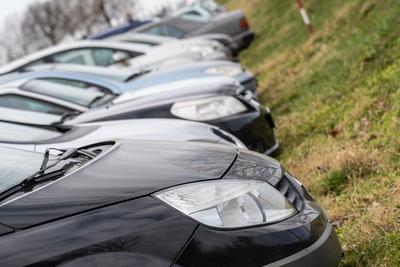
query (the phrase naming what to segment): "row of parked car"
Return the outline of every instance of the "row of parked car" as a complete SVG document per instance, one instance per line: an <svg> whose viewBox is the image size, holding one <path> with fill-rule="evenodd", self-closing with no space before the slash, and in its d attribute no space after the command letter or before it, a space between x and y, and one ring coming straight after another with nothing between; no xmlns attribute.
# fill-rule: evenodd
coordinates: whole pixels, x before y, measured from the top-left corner
<svg viewBox="0 0 400 267"><path fill-rule="evenodd" d="M256 77L237 62L239 51L249 45L254 36L242 11L228 12L219 7L214 9L200 2L184 8L165 18L139 23L127 32L112 29L90 36L85 40L50 47L0 67L0 248L0 266L308 266L337 266L342 253L336 234L323 210L312 198L302 184L269 155L277 154L279 143L274 133L275 125L270 110L258 102Z"/></svg>

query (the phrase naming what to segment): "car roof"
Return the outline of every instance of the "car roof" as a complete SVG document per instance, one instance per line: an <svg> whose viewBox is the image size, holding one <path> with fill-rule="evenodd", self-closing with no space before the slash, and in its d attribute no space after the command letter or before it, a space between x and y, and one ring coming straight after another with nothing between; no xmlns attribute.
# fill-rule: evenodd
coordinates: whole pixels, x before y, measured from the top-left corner
<svg viewBox="0 0 400 267"><path fill-rule="evenodd" d="M0 69L0 73L4 74L15 70L25 65L50 55L56 54L65 51L82 48L106 48L136 52L142 53L146 53L152 48L147 45L120 42L102 41L90 40L92 41L78 41L69 43L65 43L43 49L37 52L33 53L4 65Z"/></svg>
<svg viewBox="0 0 400 267"><path fill-rule="evenodd" d="M61 106L70 110L75 110L81 112L88 110L88 106L91 101L102 94L96 92L92 92L88 90L80 89L67 86L70 88L66 90L61 88L66 86L59 84L57 84L59 90L53 90L55 84L49 82L37 80L31 82L32 86L28 81L26 88L22 87L26 85L22 81L20 85L9 83L11 84L5 84L0 86L0 92L5 95L17 95L21 97L29 98L33 99L37 99L37 101L44 101L56 105ZM61 90L63 90L61 97L55 94ZM37 83L39 86L39 90L34 90ZM42 83L47 83L47 87L45 84Z"/></svg>
<svg viewBox="0 0 400 267"><path fill-rule="evenodd" d="M140 41L144 41L153 42L158 44L162 44L163 43L178 40L175 38L166 36L162 36L144 33L140 33L129 32L111 37L106 40L119 41L128 41L135 42L135 40Z"/></svg>
<svg viewBox="0 0 400 267"><path fill-rule="evenodd" d="M208 77L206 80L202 77L186 79L168 82L141 88L137 90L127 92L124 94L114 99L112 103L119 103L139 98L146 97L152 95L162 94L167 93L173 91L181 91L183 92L189 90L186 88L193 88L190 90L196 91L197 87L200 94L201 93L200 88L206 90L214 90L214 88L225 86L236 86L240 89L240 85L234 78L223 76L215 76L213 77Z"/></svg>
<svg viewBox="0 0 400 267"><path fill-rule="evenodd" d="M139 72L129 68L109 67L94 66L74 64L60 64L54 63L52 64L43 64L30 67L25 70L30 71L59 71L70 72L81 73L89 75L93 75L113 80L114 81L123 82L133 75Z"/></svg>
<svg viewBox="0 0 400 267"><path fill-rule="evenodd" d="M3 87L3 85L15 86L19 86L22 84L31 80L42 79L54 79L69 80L91 84L106 89L111 92L115 94L119 94L125 90L123 90L124 84L122 83L108 78L104 78L100 75L89 74L77 72L69 71L47 70L49 71L44 70L42 71L37 71L15 72L0 76L0 87Z"/></svg>
<svg viewBox="0 0 400 267"><path fill-rule="evenodd" d="M111 37L115 35L121 34L131 30L139 26L147 23L151 21L149 20L130 20L123 24L113 27L109 28L91 35L87 36L86 39L96 40L105 39Z"/></svg>

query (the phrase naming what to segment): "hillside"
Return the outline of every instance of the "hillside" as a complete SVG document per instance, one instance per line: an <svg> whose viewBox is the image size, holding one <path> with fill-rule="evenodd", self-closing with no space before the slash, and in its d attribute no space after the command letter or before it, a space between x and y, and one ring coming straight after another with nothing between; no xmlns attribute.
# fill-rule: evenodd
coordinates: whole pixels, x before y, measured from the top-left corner
<svg viewBox="0 0 400 267"><path fill-rule="evenodd" d="M313 196L325 207L333 221L339 225L337 229L346 255L341 266L400 266L400 6L398 0L360 0L338 1L304 0L316 32L310 38L293 0L226 0L221 2L231 9L241 8L245 11L253 30L257 33L258 37L251 47L242 53L241 62L258 75L260 82L260 93L264 104L271 107L278 126L278 136L282 143L282 151L279 157L283 164L309 188Z"/></svg>

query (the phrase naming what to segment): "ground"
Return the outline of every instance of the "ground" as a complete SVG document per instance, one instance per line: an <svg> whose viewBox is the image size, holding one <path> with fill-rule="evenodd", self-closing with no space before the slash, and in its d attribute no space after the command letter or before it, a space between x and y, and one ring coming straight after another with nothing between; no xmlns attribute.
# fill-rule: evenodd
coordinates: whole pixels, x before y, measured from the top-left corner
<svg viewBox="0 0 400 267"><path fill-rule="evenodd" d="M291 173L297 176L324 207L335 224L345 253L341 266L400 266L400 4L398 0L303 0L315 28L315 33L310 37L299 14L294 0L220 0L230 9L240 8L244 10L252 28L257 34L256 40L241 56L241 62L259 76L259 91L263 103L271 108L278 127L277 134L283 145L279 159Z"/></svg>

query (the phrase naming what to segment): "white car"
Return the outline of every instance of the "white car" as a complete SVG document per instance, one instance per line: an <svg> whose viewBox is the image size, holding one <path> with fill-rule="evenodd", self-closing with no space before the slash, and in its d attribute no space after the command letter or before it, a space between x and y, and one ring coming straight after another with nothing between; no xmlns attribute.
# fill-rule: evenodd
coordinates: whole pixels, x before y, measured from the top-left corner
<svg viewBox="0 0 400 267"><path fill-rule="evenodd" d="M210 60L214 57L219 58L221 57L221 53L224 54L229 55L229 58L233 56L230 48L225 46L221 43L219 41L206 38L198 37L179 39L171 37L154 35L150 34L142 33L133 33L130 32L110 37L106 40L112 41L129 43L140 44L148 45L153 47L158 46L170 47L174 49L188 49L194 52L199 52L203 54L203 56L209 58Z"/></svg>
<svg viewBox="0 0 400 267"><path fill-rule="evenodd" d="M62 63L86 65L109 67L119 67L130 68L136 70L147 70L156 67L182 64L213 59L214 60L220 59L223 60L230 58L228 54L224 52L199 49L195 46L189 45L169 45L168 43L154 47L148 45L119 42L99 41L81 41L63 44L47 48L9 63L0 68L0 74L4 74L17 71L23 71L25 68L40 64L51 63Z"/></svg>

